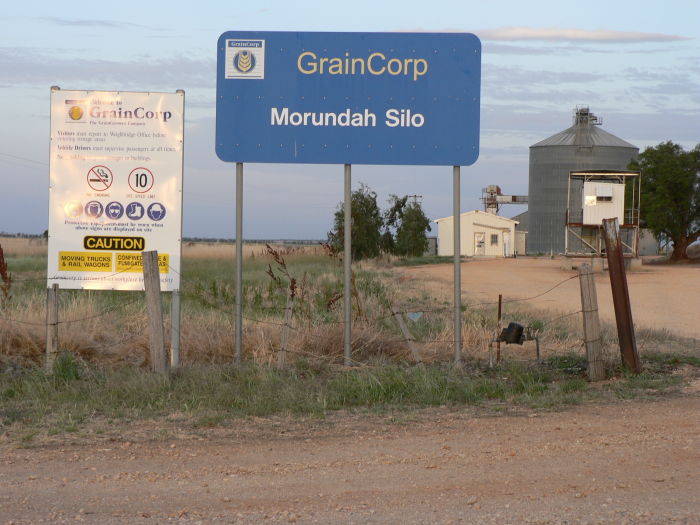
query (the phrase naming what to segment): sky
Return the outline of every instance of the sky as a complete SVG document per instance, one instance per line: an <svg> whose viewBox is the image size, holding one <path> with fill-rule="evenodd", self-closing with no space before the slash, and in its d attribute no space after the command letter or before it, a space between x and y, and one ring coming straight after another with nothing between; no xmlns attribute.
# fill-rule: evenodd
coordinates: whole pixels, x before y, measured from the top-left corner
<svg viewBox="0 0 700 525"><path fill-rule="evenodd" d="M445 1L420 2L361 0L346 2L304 0L240 2L223 1L175 2L121 0L107 3L25 1L5 4L0 15L0 232L41 234L48 225L49 119L51 86L81 90L186 92L183 225L184 237L235 237L235 165L218 160L214 148L217 37L226 31L473 32L482 42L480 154L475 164L461 169L461 211L482 209L482 187L497 183L505 194L527 195L529 146L570 126L576 106L586 106L603 120L602 128L642 149L670 140L690 149L700 142L700 3L695 0L590 0L584 3L542 0ZM247 239L324 239L343 196L343 165L245 164L244 171L243 237ZM363 183L377 193L380 207L386 208L389 195L420 195L424 211L431 220L452 215L452 167L356 166L352 168L353 190ZM513 217L522 207L504 206L500 214Z"/></svg>

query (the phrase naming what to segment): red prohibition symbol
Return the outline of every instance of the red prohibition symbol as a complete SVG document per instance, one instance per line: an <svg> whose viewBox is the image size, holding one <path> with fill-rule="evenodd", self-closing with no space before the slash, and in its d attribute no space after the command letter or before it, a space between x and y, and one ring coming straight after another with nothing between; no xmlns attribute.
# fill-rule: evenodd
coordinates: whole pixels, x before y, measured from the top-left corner
<svg viewBox="0 0 700 525"><path fill-rule="evenodd" d="M132 190L138 193L144 193L149 191L152 187L154 183L154 176L149 169L142 167L138 167L131 171L128 177L128 184Z"/></svg>
<svg viewBox="0 0 700 525"><path fill-rule="evenodd" d="M105 166L98 165L91 168L87 174L87 182L92 189L96 191L106 191L111 185L113 181L113 175L110 169Z"/></svg>

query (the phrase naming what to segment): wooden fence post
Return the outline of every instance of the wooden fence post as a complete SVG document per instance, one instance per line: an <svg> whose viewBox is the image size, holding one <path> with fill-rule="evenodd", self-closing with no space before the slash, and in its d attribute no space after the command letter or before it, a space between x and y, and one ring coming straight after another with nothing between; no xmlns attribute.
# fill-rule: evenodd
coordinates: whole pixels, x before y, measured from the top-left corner
<svg viewBox="0 0 700 525"><path fill-rule="evenodd" d="M47 372L51 372L53 368L54 362L59 349L58 325L59 309L59 285L55 282L51 287L47 289L47 312L46 335L46 352L45 367Z"/></svg>
<svg viewBox="0 0 700 525"><path fill-rule="evenodd" d="M392 313L402 333L411 353L413 358L415 362L420 363L421 359L420 355L414 343L414 339L404 321L403 317L401 313L398 309L393 309Z"/></svg>
<svg viewBox="0 0 700 525"><path fill-rule="evenodd" d="M150 354L152 370L157 373L166 373L169 368L168 356L165 347L165 343L163 311L160 284L160 280L158 260L158 252L154 250L142 252L143 263L144 285L146 295L149 319L149 326Z"/></svg>
<svg viewBox="0 0 700 525"><path fill-rule="evenodd" d="M631 307L624 263L624 258L619 230L618 218L602 219L603 227L614 308L618 333L618 337L623 363L634 373L640 373L642 368L637 349Z"/></svg>
<svg viewBox="0 0 700 525"><path fill-rule="evenodd" d="M605 370L602 352L602 346L597 297L594 275L590 265L582 263L579 267L579 273L583 319L584 338L588 367L588 377L590 381L599 381L605 379Z"/></svg>
<svg viewBox="0 0 700 525"><path fill-rule="evenodd" d="M278 360L277 367L281 369L285 367L287 354L288 336L294 302L294 296L290 293L287 297L287 301L285 309L284 326L283 324L282 331L280 349L278 353Z"/></svg>

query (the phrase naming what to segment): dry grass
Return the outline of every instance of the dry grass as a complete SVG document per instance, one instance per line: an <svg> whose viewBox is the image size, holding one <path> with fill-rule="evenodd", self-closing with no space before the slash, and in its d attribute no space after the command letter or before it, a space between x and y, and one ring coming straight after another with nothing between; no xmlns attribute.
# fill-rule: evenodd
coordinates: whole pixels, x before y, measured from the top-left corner
<svg viewBox="0 0 700 525"><path fill-rule="evenodd" d="M187 242L183 244L182 250L183 258L194 259L207 259L212 260L235 259L235 243L191 242ZM302 245L294 246L279 244L270 245L285 256L302 254L311 255L321 255L323 252L321 246L311 245ZM258 243L243 243L243 255L244 259L257 258L264 258L266 255L266 245Z"/></svg>
<svg viewBox="0 0 700 525"><path fill-rule="evenodd" d="M411 353L391 314L392 306L406 312L423 312L421 319L406 321L423 360L428 363L451 362L454 352L451 299L443 283L408 281L384 261L359 263L355 267L356 288L353 298L353 360L360 363L411 361ZM149 363L147 320L142 294L131 292L91 292L61 291L59 342L61 348L86 361L105 365L124 364L147 367ZM234 359L232 285L221 280L223 273L231 279L228 261L233 259L233 245L200 243L184 247L185 260L196 261L197 276L185 276L185 281L202 282L200 287L191 286L189 294L184 294L181 322L181 360L183 365L231 363ZM299 292L288 336L288 360L293 361L300 358L333 364L343 362L342 300L330 301L342 288L339 263L323 256L321 247L302 246L277 248L290 265L290 270L299 280ZM276 364L283 333L284 282L276 289L264 270L274 260L263 252L265 246L249 245L246 257L259 260L247 265L244 317L244 359L263 364ZM11 362L21 366L42 364L46 334L45 292L41 285L29 291L19 284L12 289L13 300L0 309L0 365ZM557 314L538 312L523 304L519 310L509 307L508 319L527 326L540 325L540 345L543 358L573 353L583 355L580 315L550 322ZM495 304L465 308L461 335L464 360L489 360L488 344L498 331ZM523 345L502 345L501 353L507 360L534 361L535 342L527 342ZM614 330L609 326L603 333L610 363L619 361ZM166 295L166 340L170 340L169 299ZM655 337L652 333L637 337L641 349ZM251 300L256 293L262 297L262 305L255 311ZM18 239L16 246L31 246L27 239ZM211 292L211 283L216 283L217 296Z"/></svg>
<svg viewBox="0 0 700 525"><path fill-rule="evenodd" d="M185 242L182 246L183 257L193 259L211 259L218 260L235 258L235 243L225 242ZM18 257L44 255L47 253L47 239L40 238L0 237L0 244L3 248L5 255ZM285 255L297 254L318 255L324 254L322 248L316 245L294 245L275 244L271 246ZM266 252L265 244L255 243L244 243L243 248L244 258L260 258L265 256Z"/></svg>
<svg viewBox="0 0 700 525"><path fill-rule="evenodd" d="M6 256L14 256L18 257L46 255L47 251L47 243L46 239L40 238L27 238L5 237L0 237L0 244L2 247Z"/></svg>

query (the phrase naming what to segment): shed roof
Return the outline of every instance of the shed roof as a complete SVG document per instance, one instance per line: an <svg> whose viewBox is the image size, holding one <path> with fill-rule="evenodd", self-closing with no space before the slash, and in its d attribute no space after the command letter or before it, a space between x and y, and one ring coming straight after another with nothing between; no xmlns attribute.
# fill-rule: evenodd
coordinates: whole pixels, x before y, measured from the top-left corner
<svg viewBox="0 0 700 525"><path fill-rule="evenodd" d="M471 211L460 213L460 217L464 217L470 215L475 215L486 216L500 220L504 222L518 224L518 221L504 217L478 210L473 210ZM453 215L447 217L436 219L432 222L436 222L436 223L447 220L453 220Z"/></svg>

